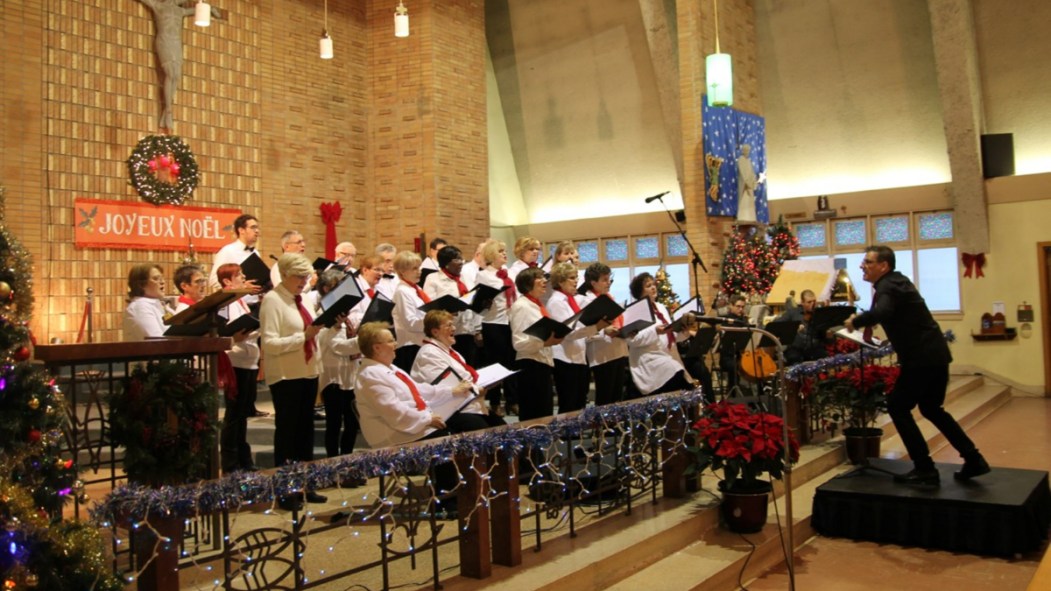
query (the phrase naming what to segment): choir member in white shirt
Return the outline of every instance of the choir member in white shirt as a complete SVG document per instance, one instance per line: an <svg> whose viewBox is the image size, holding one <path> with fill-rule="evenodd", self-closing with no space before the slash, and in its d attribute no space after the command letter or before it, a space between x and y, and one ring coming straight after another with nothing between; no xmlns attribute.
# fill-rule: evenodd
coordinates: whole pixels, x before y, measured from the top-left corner
<svg viewBox="0 0 1051 591"><path fill-rule="evenodd" d="M626 341L619 337L618 325L620 319L616 319L613 326L609 326L587 339L587 355L595 384L595 406L619 402L623 399L628 360L628 346ZM612 281L610 268L602 263L593 263L586 269L582 289L585 293L580 307L585 307L598 297L608 297Z"/></svg>
<svg viewBox="0 0 1051 591"><path fill-rule="evenodd" d="M554 381L558 402L558 410L559 414L583 409L586 405L590 382L586 352L586 339L593 336L610 325L610 321L604 319L595 325L585 326L578 322L574 324L573 329L564 339L562 343L553 347L554 365ZM553 265L550 283L555 285L546 307L551 318L563 322L581 311L583 296L576 294L577 280L577 269L572 263L564 262Z"/></svg>
<svg viewBox="0 0 1051 591"><path fill-rule="evenodd" d="M656 300L657 292L656 283L652 275L644 272L632 279L630 286L631 296L636 299L647 299L656 319L656 324L640 331L628 341L630 369L634 384L643 395L648 395L694 388L694 383L687 376L676 346L677 341L686 340L691 335L686 330L676 334L668 329L671 317L666 308Z"/></svg>
<svg viewBox="0 0 1051 591"><path fill-rule="evenodd" d="M461 278L469 289L474 287L477 282L477 276L480 270L485 268L484 249L489 240L478 244L472 259L464 264L461 273Z"/></svg>
<svg viewBox="0 0 1051 591"><path fill-rule="evenodd" d="M438 253L439 271L428 275L424 285L424 291L432 301L447 294L458 298L467 294L469 288L460 275L464 264L461 251L456 246L445 246ZM476 350L476 340L481 341L481 317L470 310L466 310L456 315L456 334L454 347L467 362L473 365L478 364Z"/></svg>
<svg viewBox="0 0 1051 591"><path fill-rule="evenodd" d="M305 254L306 244L305 239L300 232L294 230L290 230L283 233L280 239L282 253L292 253ZM272 285L276 286L282 279L280 272L279 266L275 264L271 268L270 278ZM316 282L316 276L312 278L309 288Z"/></svg>
<svg viewBox="0 0 1051 591"><path fill-rule="evenodd" d="M577 267L579 263L579 255L574 243L567 240L558 243L551 257L545 261L541 267L545 274L550 275L555 265L562 263L570 263ZM553 281L549 281L547 291L541 300L546 304L556 286ZM583 272L578 272L577 284L583 281Z"/></svg>
<svg viewBox="0 0 1051 591"><path fill-rule="evenodd" d="M522 421L554 415L553 400L552 373L554 364L552 347L562 342L561 338L551 335L545 340L526 334L525 330L541 318L549 315L540 300L547 283L541 270L535 267L523 270L514 281L521 295L512 306L509 314L513 345L519 370L519 416Z"/></svg>
<svg viewBox="0 0 1051 591"><path fill-rule="evenodd" d="M341 242L335 247L334 251L336 260L333 262L347 272L351 272L355 267L355 260L357 256L357 250L353 243L349 242Z"/></svg>
<svg viewBox="0 0 1051 591"><path fill-rule="evenodd" d="M275 412L274 455L277 468L293 462L312 460L314 431L313 409L317 390L320 360L316 337L321 328L312 324L313 316L302 300L302 294L314 272L311 262L302 254L286 253L278 261L283 281L263 297L260 309L261 345L265 357L264 374L272 396ZM301 501L296 497L284 497L280 503L283 508L289 509L297 507ZM308 502L325 502L326 498L309 490L305 495Z"/></svg>
<svg viewBox="0 0 1051 591"><path fill-rule="evenodd" d="M240 331L232 335L233 348L226 352L232 366L236 384L232 387L228 386L225 395L225 410L220 438L221 466L224 473L240 470L257 470L252 458L251 448L247 440L247 421L251 414L257 394L258 362L260 358L259 335L257 331ZM243 289L245 277L238 263L228 263L217 268L217 276L224 290ZM242 298L230 304L220 313L229 323L251 312Z"/></svg>
<svg viewBox="0 0 1051 591"><path fill-rule="evenodd" d="M133 266L128 274L128 297L123 318L123 341L140 341L153 337L162 337L167 327L164 323L165 317L171 314L165 304L164 293L166 285L163 270L160 266L146 263Z"/></svg>
<svg viewBox="0 0 1051 591"><path fill-rule="evenodd" d="M246 258L256 251L256 247L260 234L260 227L256 217L249 214L244 214L235 219L233 226L236 237L235 241L222 247L213 258L212 267L209 277L208 286L211 291L223 289L216 275L218 268L225 264L231 263L240 265ZM252 289L254 293L260 293L265 286L260 286L251 281L245 283L246 288ZM254 295L245 299L247 303L252 304L258 301Z"/></svg>
<svg viewBox="0 0 1051 591"><path fill-rule="evenodd" d="M207 280L200 266L192 263L178 268L173 275L173 281L180 293L174 311L176 315L204 298L207 290Z"/></svg>
<svg viewBox="0 0 1051 591"><path fill-rule="evenodd" d="M385 323L366 323L359 328L357 337L363 360L356 376L355 389L362 432L370 447L375 448L394 446L422 439L443 436L449 433L443 420L431 412L431 406L443 404L457 398L466 399L473 386L468 382L461 382L454 387L447 385L433 385L415 382L410 375L394 365L396 341Z"/></svg>
<svg viewBox="0 0 1051 591"><path fill-rule="evenodd" d="M422 260L421 269L428 269L434 271L440 270L440 265L437 256L437 254L440 250L448 245L447 241L439 236L430 241L428 248L428 256Z"/></svg>
<svg viewBox="0 0 1051 591"><path fill-rule="evenodd" d="M323 329L319 332L318 337L322 365L319 381L325 412L325 447L328 458L352 453L360 427L354 412L354 386L360 354L355 329L348 320ZM333 268L322 272L316 287L320 299L339 285L346 275L342 270Z"/></svg>
<svg viewBox="0 0 1051 591"><path fill-rule="evenodd" d="M452 314L443 310L432 310L427 313L424 321L426 337L410 373L415 381L430 384L439 378L447 369L451 369L456 375L477 384L478 372L453 348L455 328L455 320ZM472 431L505 424L502 419L490 413L484 398L486 388L475 386L475 392L479 396L461 411L455 414L446 421L448 429L453 433Z"/></svg>
<svg viewBox="0 0 1051 591"><path fill-rule="evenodd" d="M506 246L502 241L494 240L486 244L483 254L486 265L477 275L477 282L497 289L506 288L504 292L497 295L492 304L483 312L481 330L483 346L483 364L488 365L499 363L510 369L516 368L516 354L513 347L508 313L517 296L517 290L505 267L507 260ZM488 401L493 408L498 408L502 394L506 401L506 409L512 414L517 414L518 398L518 376L514 375L507 378L499 388L491 388L488 393Z"/></svg>
<svg viewBox="0 0 1051 591"><path fill-rule="evenodd" d="M508 268L508 274L511 280L515 281L519 273L524 269L538 266L541 244L537 239L527 236L518 239L515 244L513 250L516 259Z"/></svg>
<svg viewBox="0 0 1051 591"><path fill-rule="evenodd" d="M407 372L411 370L413 362L423 340L423 324L424 312L418 309L424 304L430 302L430 298L418 285L421 262L419 256L410 251L401 251L394 259L394 269L399 281L392 299L394 306L392 313L395 333L397 337L398 347L395 365Z"/></svg>
<svg viewBox="0 0 1051 591"><path fill-rule="evenodd" d="M381 267L382 273L381 280L376 289L389 299L393 300L394 295L396 288L400 282L394 272L394 260L398 251L395 246L389 243L381 243L375 247L375 254L381 257L382 263Z"/></svg>

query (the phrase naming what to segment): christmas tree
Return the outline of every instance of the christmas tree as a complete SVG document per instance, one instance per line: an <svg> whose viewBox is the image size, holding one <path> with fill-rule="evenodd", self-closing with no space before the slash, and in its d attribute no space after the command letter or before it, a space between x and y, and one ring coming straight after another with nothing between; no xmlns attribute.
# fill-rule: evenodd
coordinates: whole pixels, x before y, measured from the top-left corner
<svg viewBox="0 0 1051 591"><path fill-rule="evenodd" d="M669 311L673 311L681 304L677 295L673 290L672 286L665 268L661 265L655 274L655 282L657 290L656 301L664 305Z"/></svg>
<svg viewBox="0 0 1051 591"><path fill-rule="evenodd" d="M779 266L783 265L784 261L797 259L800 252L800 246L798 238L795 236L788 224L784 222L783 216L779 216L776 224L775 224L768 229L767 233L770 238L770 245L774 252L775 257Z"/></svg>
<svg viewBox="0 0 1051 591"><path fill-rule="evenodd" d="M728 295L737 294L762 296L768 293L780 270L780 265L773 247L766 242L764 233L756 231L754 226L736 226L730 237L730 242L724 254L721 279L721 292Z"/></svg>
<svg viewBox="0 0 1051 591"><path fill-rule="evenodd" d="M0 553L0 571L5 589L122 589L122 583L108 571L100 535L94 527L62 519L62 506L74 494L83 495L82 483L77 481L72 459L62 458L61 452L67 420L62 393L45 371L29 363L33 338L28 328L33 303L29 255L7 231L4 216L3 188L0 188L0 519L4 524L4 551Z"/></svg>

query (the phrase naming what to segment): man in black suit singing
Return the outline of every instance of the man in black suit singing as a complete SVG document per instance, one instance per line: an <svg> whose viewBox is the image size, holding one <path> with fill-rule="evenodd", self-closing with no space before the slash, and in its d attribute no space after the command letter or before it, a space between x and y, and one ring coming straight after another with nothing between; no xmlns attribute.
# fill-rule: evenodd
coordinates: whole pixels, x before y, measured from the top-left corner
<svg viewBox="0 0 1051 591"><path fill-rule="evenodd" d="M871 310L848 318L845 324L848 329L870 327L876 324L882 325L897 354L901 372L893 390L888 394L888 412L914 464L914 469L905 474L895 476L895 481L907 484L935 486L939 484L939 473L931 459L928 446L912 415L912 409L919 405L921 414L937 427L964 459L963 467L953 475L958 480L967 480L990 472L990 467L971 440L955 420L943 407L949 376L949 364L952 359L946 340L923 299L911 281L895 269L895 253L887 245L868 246L861 267L864 279L874 285L875 291Z"/></svg>

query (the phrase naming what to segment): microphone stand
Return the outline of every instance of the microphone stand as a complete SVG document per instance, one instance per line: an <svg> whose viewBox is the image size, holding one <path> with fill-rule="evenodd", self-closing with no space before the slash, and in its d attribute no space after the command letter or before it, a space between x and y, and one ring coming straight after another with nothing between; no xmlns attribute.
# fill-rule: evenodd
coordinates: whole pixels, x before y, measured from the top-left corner
<svg viewBox="0 0 1051 591"><path fill-rule="evenodd" d="M700 290L698 272L698 267L702 268L706 274L708 271L701 257L689 239L684 229L664 202L661 196L657 196L657 200L661 202L674 225L677 229L679 234L687 245L692 255L691 265L692 269L694 289L694 297L700 306L704 304L700 294Z"/></svg>

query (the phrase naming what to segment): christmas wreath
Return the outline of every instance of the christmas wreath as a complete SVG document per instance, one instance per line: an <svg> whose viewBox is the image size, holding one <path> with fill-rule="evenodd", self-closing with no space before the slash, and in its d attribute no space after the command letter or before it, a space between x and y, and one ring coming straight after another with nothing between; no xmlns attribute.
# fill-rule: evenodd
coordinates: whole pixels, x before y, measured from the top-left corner
<svg viewBox="0 0 1051 591"><path fill-rule="evenodd" d="M131 184L144 200L155 205L181 205L196 188L198 181L198 166L189 147L178 136L156 135L149 135L140 140L127 161Z"/></svg>
<svg viewBox="0 0 1051 591"><path fill-rule="evenodd" d="M125 447L124 468L130 480L157 486L192 482L207 476L208 461L216 441L218 392L212 385L199 379L197 369L177 361L160 361L136 368L124 381L123 388L109 397L109 418L112 444Z"/></svg>

